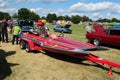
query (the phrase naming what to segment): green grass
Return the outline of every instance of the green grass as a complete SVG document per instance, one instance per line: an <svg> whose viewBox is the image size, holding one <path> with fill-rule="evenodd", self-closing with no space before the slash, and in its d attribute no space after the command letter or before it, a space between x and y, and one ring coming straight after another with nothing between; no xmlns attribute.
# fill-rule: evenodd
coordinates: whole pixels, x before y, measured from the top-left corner
<svg viewBox="0 0 120 80"><path fill-rule="evenodd" d="M5 53L9 53L14 50L15 54L11 55L6 57L8 63L17 64L19 65L14 65L10 67L12 71L11 75L5 78L5 80L120 80L120 69L114 68L113 69L113 74L115 74L111 77L110 77L106 74L107 72L108 71L102 68L104 67L98 66L96 64L89 61L84 61L81 63L80 64L81 60L79 60L61 55L54 54L50 53L44 54L39 52L35 53L31 52L28 54L25 50L21 50L19 46L17 45L11 45L11 43L5 44L7 43L3 43L1 49L5 51ZM115 48L109 48L109 50L105 51L90 51L91 53L101 57L105 59L119 63L120 63L120 50ZM72 25L71 30L72 28L73 32L72 34L65 34L65 38L66 37L79 41L83 42L87 42L87 40L85 36L86 33L84 27L86 25ZM58 35L60 33L55 33L52 28L54 27L51 25L49 25L50 31L50 33L54 33ZM109 67L107 66L105 65L105 67Z"/></svg>

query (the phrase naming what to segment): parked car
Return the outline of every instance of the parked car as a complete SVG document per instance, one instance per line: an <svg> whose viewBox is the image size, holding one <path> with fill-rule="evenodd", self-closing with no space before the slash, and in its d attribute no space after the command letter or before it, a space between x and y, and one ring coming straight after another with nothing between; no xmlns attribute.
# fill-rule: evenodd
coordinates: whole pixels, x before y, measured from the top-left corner
<svg viewBox="0 0 120 80"><path fill-rule="evenodd" d="M113 28L120 28L120 23L115 24L117 25L111 26L109 27Z"/></svg>
<svg viewBox="0 0 120 80"><path fill-rule="evenodd" d="M116 47L120 46L120 28L113 28L103 29L105 28L101 25L94 25L93 27L95 31L91 32L92 33L88 33L87 32L86 37L90 43L92 43L97 46L104 44L115 46L118 46Z"/></svg>
<svg viewBox="0 0 120 80"><path fill-rule="evenodd" d="M24 32L28 32L29 30L34 28L33 23L33 21L29 20L19 20L18 23L21 27L21 31Z"/></svg>
<svg viewBox="0 0 120 80"><path fill-rule="evenodd" d="M32 28L33 30L33 26L23 26L21 30L23 32L29 32Z"/></svg>
<svg viewBox="0 0 120 80"><path fill-rule="evenodd" d="M71 34L72 32L72 30L70 28L71 25L67 25L63 26L59 25L55 25L53 29L55 32L60 32L67 33Z"/></svg>

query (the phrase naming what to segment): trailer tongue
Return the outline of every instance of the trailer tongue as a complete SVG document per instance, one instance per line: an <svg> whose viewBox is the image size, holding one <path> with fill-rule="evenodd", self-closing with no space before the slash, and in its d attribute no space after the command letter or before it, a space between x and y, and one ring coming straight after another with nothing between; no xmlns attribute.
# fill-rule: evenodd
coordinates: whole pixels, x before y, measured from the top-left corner
<svg viewBox="0 0 120 80"><path fill-rule="evenodd" d="M119 68L120 68L120 64L107 60L94 55L90 53L91 54L86 55L76 54L72 55L74 54L68 55L73 57L76 58L81 59L88 60L95 63L99 63L103 65L105 65L105 64L109 66L109 69L107 73L110 77L111 76L113 75L112 71L112 67Z"/></svg>

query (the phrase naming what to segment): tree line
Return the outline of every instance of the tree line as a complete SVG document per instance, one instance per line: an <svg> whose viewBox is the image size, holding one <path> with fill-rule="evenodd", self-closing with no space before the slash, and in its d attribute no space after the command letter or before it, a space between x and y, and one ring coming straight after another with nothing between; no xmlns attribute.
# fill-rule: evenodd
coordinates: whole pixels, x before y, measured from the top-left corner
<svg viewBox="0 0 120 80"><path fill-rule="evenodd" d="M11 19L11 16L8 14L10 13L0 12L0 20L4 18L9 19Z"/></svg>
<svg viewBox="0 0 120 80"><path fill-rule="evenodd" d="M84 16L75 15L69 16L68 15L62 16L57 16L54 12L53 14L49 13L46 15L48 16L42 17L34 12L29 10L30 9L24 8L20 8L22 9L19 9L17 13L15 13L11 16L10 17L9 13L0 12L0 19L5 18L7 19L16 18L19 20L26 20L24 19L36 21L40 19L45 19L50 23L52 23L54 19L55 20L57 21L58 20L62 20L71 21L76 24L80 23L81 22L92 22L93 20L88 17L84 15ZM96 22L120 22L120 20L119 20L115 18L109 19L105 18L101 19L103 18L98 18L100 19L96 20Z"/></svg>

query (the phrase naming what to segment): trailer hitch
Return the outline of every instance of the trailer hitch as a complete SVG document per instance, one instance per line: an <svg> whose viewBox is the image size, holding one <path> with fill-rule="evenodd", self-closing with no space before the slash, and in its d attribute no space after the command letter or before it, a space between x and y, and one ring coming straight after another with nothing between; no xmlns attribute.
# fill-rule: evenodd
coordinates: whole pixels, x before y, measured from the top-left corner
<svg viewBox="0 0 120 80"><path fill-rule="evenodd" d="M112 72L112 67L110 67L107 73L108 75L108 76L112 77L113 73Z"/></svg>

